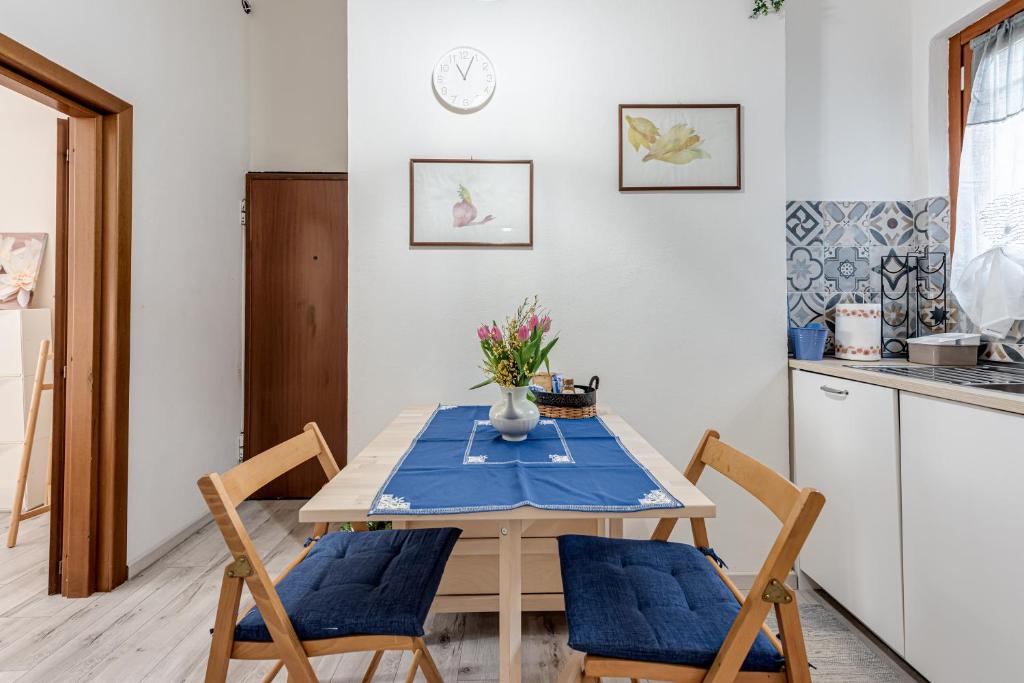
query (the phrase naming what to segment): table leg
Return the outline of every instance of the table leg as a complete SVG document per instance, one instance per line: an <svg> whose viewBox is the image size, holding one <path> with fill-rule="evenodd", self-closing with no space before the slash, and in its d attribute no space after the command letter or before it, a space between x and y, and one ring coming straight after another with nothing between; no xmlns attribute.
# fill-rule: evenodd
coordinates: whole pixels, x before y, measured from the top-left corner
<svg viewBox="0 0 1024 683"><path fill-rule="evenodd" d="M500 683L520 683L522 659L521 647L522 611L522 523L519 519L502 522L499 541L499 651Z"/></svg>
<svg viewBox="0 0 1024 683"><path fill-rule="evenodd" d="M609 518L608 523L608 538L616 538L620 539L623 538L623 532L624 520L621 518Z"/></svg>

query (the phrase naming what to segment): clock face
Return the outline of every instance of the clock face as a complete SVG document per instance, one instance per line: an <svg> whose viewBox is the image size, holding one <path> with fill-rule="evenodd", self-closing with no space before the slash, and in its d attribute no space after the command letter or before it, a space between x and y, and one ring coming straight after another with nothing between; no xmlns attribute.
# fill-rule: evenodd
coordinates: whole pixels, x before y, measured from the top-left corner
<svg viewBox="0 0 1024 683"><path fill-rule="evenodd" d="M470 47L457 47L444 54L433 69L432 84L435 95L444 106L458 113L469 113L479 110L488 103L493 95L497 82L495 68L490 59L480 51Z"/></svg>

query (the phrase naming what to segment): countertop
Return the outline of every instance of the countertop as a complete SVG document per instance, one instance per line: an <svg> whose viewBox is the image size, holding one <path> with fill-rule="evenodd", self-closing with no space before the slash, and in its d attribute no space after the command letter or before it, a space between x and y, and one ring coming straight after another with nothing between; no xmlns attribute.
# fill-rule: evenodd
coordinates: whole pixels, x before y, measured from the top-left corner
<svg viewBox="0 0 1024 683"><path fill-rule="evenodd" d="M872 367L894 367L911 365L907 360L891 359L870 363L827 358L821 361L806 361L790 359L788 364L791 369L811 372L834 377L871 384L943 399L1024 415L1024 395L973 388L939 382L872 372L849 366Z"/></svg>

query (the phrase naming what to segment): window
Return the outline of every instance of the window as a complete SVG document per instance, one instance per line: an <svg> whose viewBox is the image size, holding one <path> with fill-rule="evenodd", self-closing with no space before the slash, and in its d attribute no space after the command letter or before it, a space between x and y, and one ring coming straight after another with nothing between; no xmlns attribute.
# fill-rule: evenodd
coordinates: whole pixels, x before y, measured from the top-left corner
<svg viewBox="0 0 1024 683"><path fill-rule="evenodd" d="M1024 0L1013 0L950 38L949 81L949 124L950 146L950 190L954 228L960 175L960 166L963 143L972 91L972 71L974 54L970 42L994 28L1002 22L1024 11ZM954 240L951 234L951 245Z"/></svg>
<svg viewBox="0 0 1024 683"><path fill-rule="evenodd" d="M1015 321L1024 317L1024 0L1013 0L950 40L950 189L952 208L952 289L963 311L988 338L1002 339Z"/></svg>

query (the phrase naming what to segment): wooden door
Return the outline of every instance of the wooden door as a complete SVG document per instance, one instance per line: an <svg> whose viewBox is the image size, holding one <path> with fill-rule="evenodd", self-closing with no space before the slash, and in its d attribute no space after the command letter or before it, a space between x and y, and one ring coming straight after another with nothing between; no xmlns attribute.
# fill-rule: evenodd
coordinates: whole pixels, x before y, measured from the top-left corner
<svg viewBox="0 0 1024 683"><path fill-rule="evenodd" d="M347 174L295 173L249 173L247 177L246 274L246 356L244 457L249 458L299 433L307 422L317 421L340 467L346 465L347 413ZM303 498L312 496L326 481L320 464L314 459L261 489L254 498Z"/></svg>
<svg viewBox="0 0 1024 683"><path fill-rule="evenodd" d="M48 496L51 505L50 516L48 572L48 594L55 594L61 592L61 578L60 571L63 552L64 442L66 413L65 402L65 378L62 370L66 363L67 313L67 256L69 193L69 120L64 118L58 118L56 123L57 146L55 163L57 170L56 178L55 275L55 304L52 352L53 358L52 364L53 390L50 462L50 478Z"/></svg>

